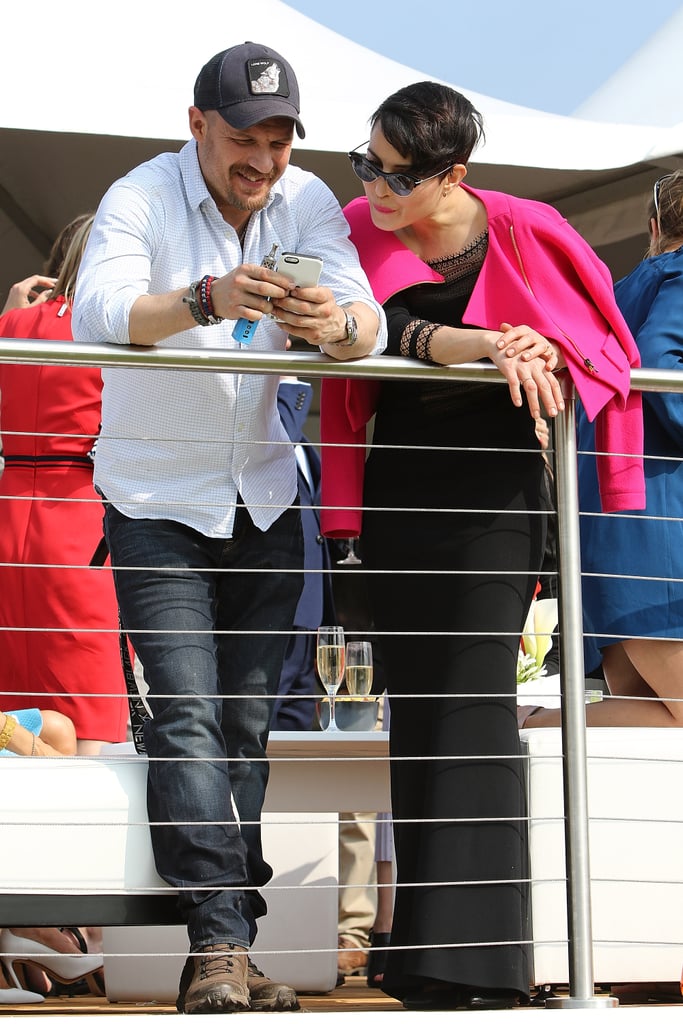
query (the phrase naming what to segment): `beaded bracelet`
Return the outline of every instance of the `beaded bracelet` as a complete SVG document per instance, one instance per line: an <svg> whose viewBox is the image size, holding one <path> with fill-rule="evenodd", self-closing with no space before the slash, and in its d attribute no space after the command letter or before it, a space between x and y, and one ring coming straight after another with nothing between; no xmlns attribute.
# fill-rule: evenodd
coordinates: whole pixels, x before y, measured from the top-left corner
<svg viewBox="0 0 683 1024"><path fill-rule="evenodd" d="M210 308L213 319L217 322L221 322L224 318L217 315L213 306L212 291L213 282L217 279L214 277L209 277L207 284L207 301Z"/></svg>
<svg viewBox="0 0 683 1024"><path fill-rule="evenodd" d="M210 285L213 278L208 274L201 278L199 285L198 296L199 304L204 316L208 318L213 315L213 309L210 300Z"/></svg>
<svg viewBox="0 0 683 1024"><path fill-rule="evenodd" d="M211 297L211 285L215 281L215 277L210 275L206 275L200 280L198 296L199 304L203 314L212 325L222 322L224 318L216 315Z"/></svg>
<svg viewBox="0 0 683 1024"><path fill-rule="evenodd" d="M207 283L215 279L207 275L199 281L192 282L189 288L189 295L184 296L182 301L188 305L192 316L197 323L202 326L210 326L220 324L224 318L217 316L213 313L213 306L210 299L210 282L207 289Z"/></svg>
<svg viewBox="0 0 683 1024"><path fill-rule="evenodd" d="M5 722L2 731L0 731L0 751L4 749L8 746L17 724L17 720L9 715L5 714Z"/></svg>

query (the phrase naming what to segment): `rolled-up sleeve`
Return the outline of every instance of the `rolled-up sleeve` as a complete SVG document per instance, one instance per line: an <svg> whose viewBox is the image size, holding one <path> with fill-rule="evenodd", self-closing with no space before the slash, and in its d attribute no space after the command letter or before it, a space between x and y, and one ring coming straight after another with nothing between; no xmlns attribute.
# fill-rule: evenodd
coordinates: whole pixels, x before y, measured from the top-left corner
<svg viewBox="0 0 683 1024"><path fill-rule="evenodd" d="M162 225L157 223L163 216L163 204L154 202L154 196L122 178L111 187L100 204L82 261L76 285L72 321L73 336L76 341L92 343L106 342L129 345L129 319L131 308L139 297L149 292L155 239L159 237Z"/></svg>

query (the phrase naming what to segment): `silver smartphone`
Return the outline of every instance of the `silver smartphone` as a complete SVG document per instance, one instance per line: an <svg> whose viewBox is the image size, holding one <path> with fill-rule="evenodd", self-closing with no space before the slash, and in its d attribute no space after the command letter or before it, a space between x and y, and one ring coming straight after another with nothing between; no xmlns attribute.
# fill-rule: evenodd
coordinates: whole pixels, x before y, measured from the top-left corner
<svg viewBox="0 0 683 1024"><path fill-rule="evenodd" d="M283 252L278 259L276 270L280 273L284 274L293 279L297 287L312 287L317 286L322 271L323 261L321 257L289 252Z"/></svg>

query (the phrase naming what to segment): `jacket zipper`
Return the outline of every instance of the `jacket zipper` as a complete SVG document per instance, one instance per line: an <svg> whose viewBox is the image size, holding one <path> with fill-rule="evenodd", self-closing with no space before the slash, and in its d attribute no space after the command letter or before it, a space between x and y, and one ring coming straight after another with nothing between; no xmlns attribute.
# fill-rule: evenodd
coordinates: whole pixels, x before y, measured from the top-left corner
<svg viewBox="0 0 683 1024"><path fill-rule="evenodd" d="M574 340L558 325L559 330L580 357L586 368L591 374L598 375L599 372L591 360L586 357ZM512 243L523 279L531 295L536 298L532 289L522 261L521 256L516 240L514 230L514 225L510 225L510 235Z"/></svg>

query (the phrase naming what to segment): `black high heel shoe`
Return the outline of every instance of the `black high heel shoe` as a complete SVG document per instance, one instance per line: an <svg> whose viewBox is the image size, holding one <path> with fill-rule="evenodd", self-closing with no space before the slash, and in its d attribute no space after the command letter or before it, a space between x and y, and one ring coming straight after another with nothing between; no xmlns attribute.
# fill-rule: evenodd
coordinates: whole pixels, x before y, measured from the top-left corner
<svg viewBox="0 0 683 1024"><path fill-rule="evenodd" d="M477 988L470 986L458 986L443 982L432 982L404 997L402 1001L405 1009L424 1011L446 1011L459 1009L474 1010L486 1010L509 1009L519 1007L522 1001L520 994L513 990L494 988Z"/></svg>
<svg viewBox="0 0 683 1024"><path fill-rule="evenodd" d="M463 986L461 994L463 1008L471 1010L486 1010L509 1009L519 1007L521 1001L519 993L512 990L493 988L485 988L479 989Z"/></svg>
<svg viewBox="0 0 683 1024"><path fill-rule="evenodd" d="M419 1011L449 1011L458 1009L463 1006L465 997L460 987L446 982L433 982L404 996L402 1002L405 1009Z"/></svg>
<svg viewBox="0 0 683 1024"><path fill-rule="evenodd" d="M366 971L367 975L367 987L380 988L382 984L382 980L376 980L379 975L382 979L386 968L388 949L391 937L390 933L375 933L371 931L369 936L370 940L370 947L368 951L367 967Z"/></svg>

